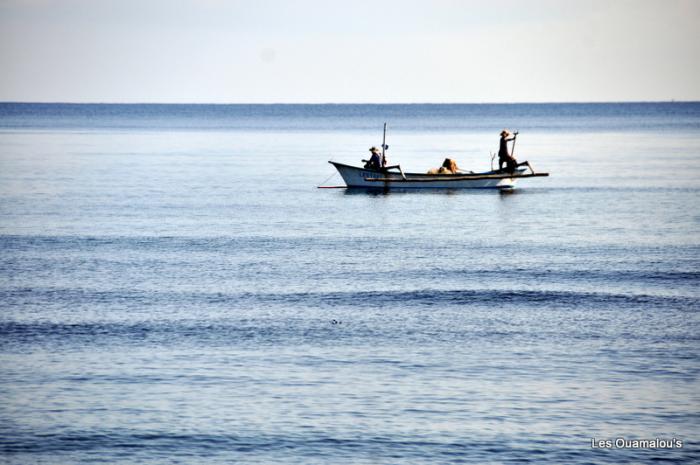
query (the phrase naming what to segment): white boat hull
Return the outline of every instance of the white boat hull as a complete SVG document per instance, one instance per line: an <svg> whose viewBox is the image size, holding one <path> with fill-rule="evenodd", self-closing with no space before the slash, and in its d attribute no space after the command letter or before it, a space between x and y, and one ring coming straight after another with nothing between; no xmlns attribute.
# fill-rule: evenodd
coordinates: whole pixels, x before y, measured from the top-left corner
<svg viewBox="0 0 700 465"><path fill-rule="evenodd" d="M336 168L348 187L355 187L379 189L405 189L428 188L451 189L480 188L511 189L515 187L516 180L523 177L546 176L548 173L530 174L525 174L525 169L521 168L512 173L506 173L494 171L482 173L429 175L418 173L404 173L389 171L378 171L365 169L330 161Z"/></svg>

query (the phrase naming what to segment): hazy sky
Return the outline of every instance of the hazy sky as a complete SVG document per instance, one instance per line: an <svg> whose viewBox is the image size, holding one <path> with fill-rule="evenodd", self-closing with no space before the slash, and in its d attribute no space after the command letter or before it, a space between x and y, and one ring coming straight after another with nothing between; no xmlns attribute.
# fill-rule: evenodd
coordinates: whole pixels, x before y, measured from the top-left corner
<svg viewBox="0 0 700 465"><path fill-rule="evenodd" d="M347 0L341 1L295 0L0 0L0 101L123 102L201 102L224 103L253 102L535 102L566 101L700 100L700 0L499 0L477 1L439 0Z"/></svg>

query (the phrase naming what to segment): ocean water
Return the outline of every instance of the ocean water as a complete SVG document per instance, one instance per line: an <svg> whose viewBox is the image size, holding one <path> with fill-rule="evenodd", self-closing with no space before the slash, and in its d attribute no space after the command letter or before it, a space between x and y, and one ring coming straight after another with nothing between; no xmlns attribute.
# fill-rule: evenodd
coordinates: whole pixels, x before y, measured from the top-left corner
<svg viewBox="0 0 700 465"><path fill-rule="evenodd" d="M510 463L693 463L700 458L700 103L479 105L84 105L0 104L0 464L174 463L347 464ZM515 190L379 192L315 188L342 183L327 160L356 164L380 141L383 122L388 122L388 159L410 171L424 171L451 155L464 169L488 170L503 126L520 132L514 153L551 177L522 180ZM679 440L682 448L592 447L592 439L614 441L619 438Z"/></svg>

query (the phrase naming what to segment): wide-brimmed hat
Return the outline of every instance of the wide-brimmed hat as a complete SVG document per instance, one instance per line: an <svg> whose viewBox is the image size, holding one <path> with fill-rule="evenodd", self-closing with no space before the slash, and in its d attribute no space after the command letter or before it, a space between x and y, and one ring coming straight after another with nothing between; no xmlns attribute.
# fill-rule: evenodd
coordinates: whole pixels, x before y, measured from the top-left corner
<svg viewBox="0 0 700 465"><path fill-rule="evenodd" d="M510 134L509 130L505 129L500 133L500 136L506 136L510 135Z"/></svg>
<svg viewBox="0 0 700 465"><path fill-rule="evenodd" d="M373 146L374 147L372 147L368 150L371 152L377 152L379 151L378 148Z"/></svg>

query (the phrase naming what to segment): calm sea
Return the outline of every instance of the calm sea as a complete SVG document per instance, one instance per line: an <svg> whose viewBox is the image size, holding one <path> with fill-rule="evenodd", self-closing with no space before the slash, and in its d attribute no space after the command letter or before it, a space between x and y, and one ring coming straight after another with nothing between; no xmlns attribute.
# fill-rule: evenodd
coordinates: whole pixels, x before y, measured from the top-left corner
<svg viewBox="0 0 700 465"><path fill-rule="evenodd" d="M557 464L690 463L700 458L700 103L479 105L88 105L0 103L0 462L10 464L169 463L349 464L536 463ZM356 164L381 142L383 122L388 122L389 161L412 171L426 171L450 155L465 169L488 170L503 127L520 131L514 154L552 177L523 180L515 191L434 191L377 193L315 187L343 184L327 160ZM592 440L664 439L672 448L592 447Z"/></svg>

